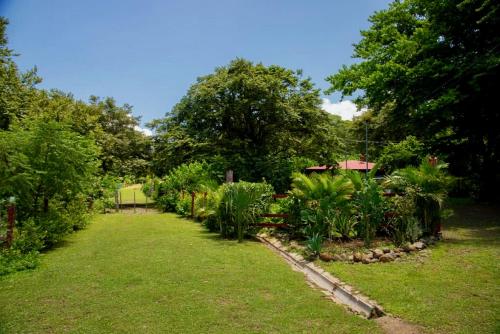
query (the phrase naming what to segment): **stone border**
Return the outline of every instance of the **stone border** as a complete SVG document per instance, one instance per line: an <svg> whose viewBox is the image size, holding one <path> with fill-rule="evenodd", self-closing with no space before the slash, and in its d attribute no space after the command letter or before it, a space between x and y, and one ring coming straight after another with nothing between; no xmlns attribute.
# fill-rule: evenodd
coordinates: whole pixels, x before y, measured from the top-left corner
<svg viewBox="0 0 500 334"><path fill-rule="evenodd" d="M306 261L302 256L294 253L289 253L279 240L273 239L269 239L259 234L256 238L269 248L281 255L293 268L304 273L308 281L312 283L319 288L334 301L345 306L352 311L369 319L381 317L384 313L381 307L375 302L362 295L351 287L342 282L337 278L332 276L331 274L316 266L311 262Z"/></svg>

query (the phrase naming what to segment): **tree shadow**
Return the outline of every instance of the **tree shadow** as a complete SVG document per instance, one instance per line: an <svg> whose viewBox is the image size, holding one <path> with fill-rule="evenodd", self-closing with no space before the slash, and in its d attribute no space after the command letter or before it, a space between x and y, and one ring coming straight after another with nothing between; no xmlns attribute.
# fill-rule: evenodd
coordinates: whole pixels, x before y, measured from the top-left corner
<svg viewBox="0 0 500 334"><path fill-rule="evenodd" d="M238 241L234 239L230 239L224 238L218 233L216 232L211 232L206 229L203 226L199 233L198 233L197 237L213 241L222 244L229 246L235 246L240 245L246 243L259 243L259 241L255 238L251 236L249 236L245 237L242 243L238 243Z"/></svg>
<svg viewBox="0 0 500 334"><path fill-rule="evenodd" d="M75 242L71 240L67 240L66 238L64 239L59 241L42 250L40 253L44 254L49 253L60 248L64 248L69 246L73 244Z"/></svg>
<svg viewBox="0 0 500 334"><path fill-rule="evenodd" d="M461 206L456 205L452 207L454 211L454 215L443 222L443 233L444 241L448 243L468 245L486 245L491 246L500 242L500 207L482 204L466 204Z"/></svg>

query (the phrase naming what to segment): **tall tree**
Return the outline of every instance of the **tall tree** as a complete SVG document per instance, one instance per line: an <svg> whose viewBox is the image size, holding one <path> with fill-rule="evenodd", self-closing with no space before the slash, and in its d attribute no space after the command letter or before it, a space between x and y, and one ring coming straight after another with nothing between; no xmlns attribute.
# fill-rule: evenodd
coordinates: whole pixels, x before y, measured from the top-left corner
<svg viewBox="0 0 500 334"><path fill-rule="evenodd" d="M153 124L157 134L155 152L160 153L182 153L176 159L183 160L210 159L215 156L222 157L226 163L226 167L235 170L239 177L249 180L259 179L280 162L297 154L306 155L317 160L330 161L337 147L337 139L332 130L334 123L327 113L320 109L319 90L315 89L310 79L303 79L301 71L293 71L277 66L266 66L241 59L235 59L227 66L217 68L213 74L199 78L182 99L164 119Z"/></svg>
<svg viewBox="0 0 500 334"><path fill-rule="evenodd" d="M6 28L8 24L8 20L0 16L0 130L8 129L11 123L16 121L23 116L29 109L33 94L35 93L34 86L42 80L36 74L36 68L24 73L19 72L18 68L13 59L15 53L7 47L7 43Z"/></svg>
<svg viewBox="0 0 500 334"><path fill-rule="evenodd" d="M109 172L118 175L128 175L143 176L147 175L149 171L150 147L150 139L140 131L138 130L140 118L132 116L132 107L127 104L119 107L113 98L100 99L97 97L93 96L89 99L91 105L99 110L99 116L97 122L103 131L96 137L98 145L101 147L101 153L102 167L104 172Z"/></svg>
<svg viewBox="0 0 500 334"><path fill-rule="evenodd" d="M327 78L331 85L330 91L340 91L346 96L361 92L356 101L359 106L371 108L371 119L377 128L373 131L382 139L401 140L408 135L415 135L434 151L446 156L450 163L450 171L457 175L473 177L479 185L481 197L487 198L492 196L499 184L498 169L500 154L498 125L500 121L495 93L499 85L500 69L500 8L499 2L488 0L405 0L393 2L388 9L377 12L370 17L371 27L362 33L363 39L355 45L354 56L362 62L341 69L338 73Z"/></svg>

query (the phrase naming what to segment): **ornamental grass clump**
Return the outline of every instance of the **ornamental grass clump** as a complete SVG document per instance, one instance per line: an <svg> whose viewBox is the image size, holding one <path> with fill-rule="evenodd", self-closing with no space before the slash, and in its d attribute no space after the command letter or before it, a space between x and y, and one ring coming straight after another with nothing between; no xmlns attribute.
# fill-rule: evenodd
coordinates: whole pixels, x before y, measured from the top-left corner
<svg viewBox="0 0 500 334"><path fill-rule="evenodd" d="M240 243L244 236L258 220L261 213L267 212L270 205L273 192L272 186L265 183L251 183L240 181L242 182L224 184L218 189L219 193L220 199L217 211L217 215L220 226L220 232L223 237L228 238L237 238Z"/></svg>

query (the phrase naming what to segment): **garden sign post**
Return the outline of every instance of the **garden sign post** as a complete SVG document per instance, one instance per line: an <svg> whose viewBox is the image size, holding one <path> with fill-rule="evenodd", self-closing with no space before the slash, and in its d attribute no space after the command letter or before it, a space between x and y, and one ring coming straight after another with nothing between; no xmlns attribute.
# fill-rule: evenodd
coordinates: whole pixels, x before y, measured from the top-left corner
<svg viewBox="0 0 500 334"><path fill-rule="evenodd" d="M227 170L226 173L226 183L232 183L234 180L234 175L233 170Z"/></svg>

